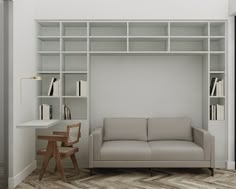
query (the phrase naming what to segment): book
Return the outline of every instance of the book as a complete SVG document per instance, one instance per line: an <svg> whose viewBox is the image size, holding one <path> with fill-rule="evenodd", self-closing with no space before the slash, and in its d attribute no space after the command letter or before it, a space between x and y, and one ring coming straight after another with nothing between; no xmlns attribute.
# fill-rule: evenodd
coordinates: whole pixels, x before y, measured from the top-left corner
<svg viewBox="0 0 236 189"><path fill-rule="evenodd" d="M43 104L39 106L39 119L42 120L48 120L52 119L52 105L44 104Z"/></svg>
<svg viewBox="0 0 236 189"><path fill-rule="evenodd" d="M48 92L48 96L52 96L53 94L53 85L56 80L56 78L52 77L49 87Z"/></svg>
<svg viewBox="0 0 236 189"><path fill-rule="evenodd" d="M41 104L39 107L39 120L43 120L43 116L42 112L43 110L43 106Z"/></svg>
<svg viewBox="0 0 236 189"><path fill-rule="evenodd" d="M88 94L88 85L87 81L80 80L79 83L79 96L85 96L85 98Z"/></svg>
<svg viewBox="0 0 236 189"><path fill-rule="evenodd" d="M57 80L53 82L53 96L59 96L60 92L60 79L57 79Z"/></svg>
<svg viewBox="0 0 236 189"><path fill-rule="evenodd" d="M70 108L65 105L63 105L63 114L64 120L71 120L71 112Z"/></svg>
<svg viewBox="0 0 236 189"><path fill-rule="evenodd" d="M76 83L76 96L80 96L80 82L78 80Z"/></svg>
<svg viewBox="0 0 236 189"><path fill-rule="evenodd" d="M210 90L210 94L211 96L215 96L216 94L216 86L218 78L213 78L211 79Z"/></svg>

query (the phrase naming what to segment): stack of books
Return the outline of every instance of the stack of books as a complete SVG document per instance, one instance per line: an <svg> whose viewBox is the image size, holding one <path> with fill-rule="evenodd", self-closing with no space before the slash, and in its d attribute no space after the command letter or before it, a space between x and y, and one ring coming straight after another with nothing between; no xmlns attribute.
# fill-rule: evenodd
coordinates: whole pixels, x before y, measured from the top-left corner
<svg viewBox="0 0 236 189"><path fill-rule="evenodd" d="M65 105L63 105L62 109L63 107L63 114L64 120L71 120L71 112L70 108Z"/></svg>
<svg viewBox="0 0 236 189"><path fill-rule="evenodd" d="M76 84L76 96L80 96L87 97L88 95L88 85L87 81L79 80L81 81L77 81Z"/></svg>
<svg viewBox="0 0 236 189"><path fill-rule="evenodd" d="M218 104L214 105L210 105L210 120L224 120L224 112L225 110L224 105L221 105Z"/></svg>
<svg viewBox="0 0 236 189"><path fill-rule="evenodd" d="M52 119L52 105L44 104L43 104L39 106L39 119L42 120L48 120Z"/></svg>
<svg viewBox="0 0 236 189"><path fill-rule="evenodd" d="M50 85L49 84L48 96L59 96L60 94L60 79L54 78L54 76L51 80Z"/></svg>
<svg viewBox="0 0 236 189"><path fill-rule="evenodd" d="M224 96L224 80L222 79L217 78L213 78L211 79L210 88L210 95L213 96Z"/></svg>

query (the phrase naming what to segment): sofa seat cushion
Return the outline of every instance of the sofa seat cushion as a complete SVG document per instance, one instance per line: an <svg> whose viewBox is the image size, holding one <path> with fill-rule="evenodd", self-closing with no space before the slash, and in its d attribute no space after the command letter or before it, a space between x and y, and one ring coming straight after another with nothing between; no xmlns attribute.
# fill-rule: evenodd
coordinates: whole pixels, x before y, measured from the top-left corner
<svg viewBox="0 0 236 189"><path fill-rule="evenodd" d="M192 161L197 160L199 161L204 160L204 153L203 149L199 146L192 142L186 141L150 141L152 142L148 142L151 149L151 160L160 161Z"/></svg>
<svg viewBox="0 0 236 189"><path fill-rule="evenodd" d="M178 140L183 141L181 140L189 141L193 141L192 135L191 120L190 118L178 117L168 117L166 118L149 118L148 121L148 140L150 141L163 140Z"/></svg>
<svg viewBox="0 0 236 189"><path fill-rule="evenodd" d="M150 148L147 142L141 141L106 141L108 142L104 142L101 148L101 160L114 161L138 161L146 160L150 160L150 154L151 156Z"/></svg>
<svg viewBox="0 0 236 189"><path fill-rule="evenodd" d="M104 121L104 140L106 141L110 141L115 140L113 141L122 140L134 140L147 141L147 119L143 118L131 118L122 117L118 118L105 118Z"/></svg>

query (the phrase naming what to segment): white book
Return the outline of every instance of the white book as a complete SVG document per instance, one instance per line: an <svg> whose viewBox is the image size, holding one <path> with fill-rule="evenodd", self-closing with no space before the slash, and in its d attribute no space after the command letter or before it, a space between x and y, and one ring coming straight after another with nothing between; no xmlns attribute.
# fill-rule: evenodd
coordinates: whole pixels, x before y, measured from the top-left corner
<svg viewBox="0 0 236 189"><path fill-rule="evenodd" d="M56 80L53 84L53 96L59 96L60 92L60 79Z"/></svg>
<svg viewBox="0 0 236 189"><path fill-rule="evenodd" d="M216 84L216 96L219 96L220 83L219 80Z"/></svg>
<svg viewBox="0 0 236 189"><path fill-rule="evenodd" d="M42 116L43 111L42 113L43 107L41 104L39 107L39 120L42 120L44 118L42 117L43 115Z"/></svg>
<svg viewBox="0 0 236 189"><path fill-rule="evenodd" d="M222 119L220 120L224 120L225 118L224 117L225 113L225 109L223 104L221 108L222 115Z"/></svg>
<svg viewBox="0 0 236 189"><path fill-rule="evenodd" d="M80 84L79 83L81 82L77 81L76 84L76 96L80 96Z"/></svg>
<svg viewBox="0 0 236 189"><path fill-rule="evenodd" d="M213 105L213 120L216 120L216 107L217 106Z"/></svg>
<svg viewBox="0 0 236 189"><path fill-rule="evenodd" d="M43 120L49 120L50 118L50 106L47 104L43 104Z"/></svg>
<svg viewBox="0 0 236 189"><path fill-rule="evenodd" d="M87 81L80 80L79 83L79 87L80 91L79 89L80 95L78 96L86 96L84 97L88 96L88 86Z"/></svg>
<svg viewBox="0 0 236 189"><path fill-rule="evenodd" d="M217 116L216 114L216 120L221 120L221 107L218 103L216 106L216 112Z"/></svg>
<svg viewBox="0 0 236 189"><path fill-rule="evenodd" d="M221 96L224 96L224 79L222 79L221 82Z"/></svg>

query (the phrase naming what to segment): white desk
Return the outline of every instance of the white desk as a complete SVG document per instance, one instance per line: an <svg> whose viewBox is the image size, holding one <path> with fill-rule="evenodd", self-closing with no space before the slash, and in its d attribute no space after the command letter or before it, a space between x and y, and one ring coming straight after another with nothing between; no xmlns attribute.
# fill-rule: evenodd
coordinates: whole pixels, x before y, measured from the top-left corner
<svg viewBox="0 0 236 189"><path fill-rule="evenodd" d="M57 124L58 122L59 124L59 120L34 120L30 121L22 123L16 125L17 128L29 128L42 129L46 129Z"/></svg>

